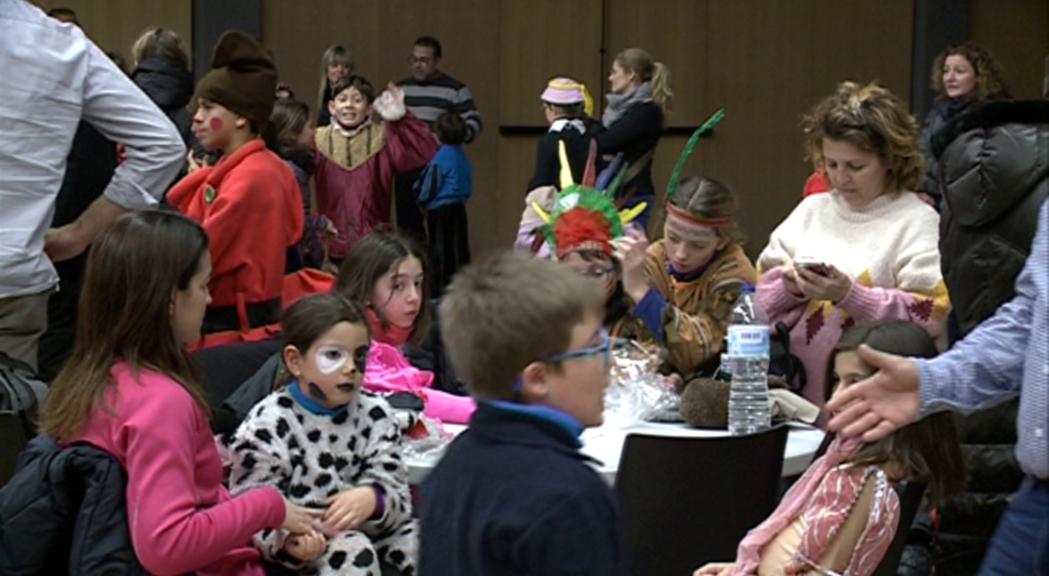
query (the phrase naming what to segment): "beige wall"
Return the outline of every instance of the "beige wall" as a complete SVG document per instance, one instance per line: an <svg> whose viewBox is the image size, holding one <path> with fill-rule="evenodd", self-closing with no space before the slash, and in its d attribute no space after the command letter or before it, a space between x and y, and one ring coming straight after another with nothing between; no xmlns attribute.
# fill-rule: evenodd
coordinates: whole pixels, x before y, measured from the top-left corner
<svg viewBox="0 0 1049 576"><path fill-rule="evenodd" d="M45 11L53 7L66 7L75 10L82 28L93 41L105 50L119 52L131 64L131 46L147 27L160 26L172 29L182 37L189 49L192 40L191 31L192 14L190 1L185 0L33 0Z"/></svg>
<svg viewBox="0 0 1049 576"><path fill-rule="evenodd" d="M971 28L971 39L989 49L1001 63L1007 80L1016 98L1036 98L1042 96L1042 86L1045 70L1045 59L1049 52L1049 0L970 0Z"/></svg>

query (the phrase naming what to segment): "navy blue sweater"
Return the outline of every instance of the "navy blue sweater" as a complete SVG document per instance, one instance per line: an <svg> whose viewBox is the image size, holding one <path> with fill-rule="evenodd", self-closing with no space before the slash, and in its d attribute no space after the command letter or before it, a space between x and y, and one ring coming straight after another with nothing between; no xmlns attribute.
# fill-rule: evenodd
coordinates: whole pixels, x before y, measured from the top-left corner
<svg viewBox="0 0 1049 576"><path fill-rule="evenodd" d="M545 417L512 411L482 402L470 421L470 428L460 435L422 485L420 574L425 576L586 575L614 576L624 574L621 520L615 494L586 463L587 458L578 452L578 439L563 426Z"/></svg>

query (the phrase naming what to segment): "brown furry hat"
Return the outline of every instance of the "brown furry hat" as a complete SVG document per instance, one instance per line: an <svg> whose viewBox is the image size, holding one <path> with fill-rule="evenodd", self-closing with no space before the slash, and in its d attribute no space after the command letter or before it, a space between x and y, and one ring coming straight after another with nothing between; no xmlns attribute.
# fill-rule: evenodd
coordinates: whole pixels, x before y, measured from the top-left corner
<svg viewBox="0 0 1049 576"><path fill-rule="evenodd" d="M212 101L249 120L255 129L260 130L268 121L273 108L277 79L277 71L269 52L254 38L242 32L230 30L224 33L216 45L212 56L211 69L198 83L194 99L194 105L200 97Z"/></svg>

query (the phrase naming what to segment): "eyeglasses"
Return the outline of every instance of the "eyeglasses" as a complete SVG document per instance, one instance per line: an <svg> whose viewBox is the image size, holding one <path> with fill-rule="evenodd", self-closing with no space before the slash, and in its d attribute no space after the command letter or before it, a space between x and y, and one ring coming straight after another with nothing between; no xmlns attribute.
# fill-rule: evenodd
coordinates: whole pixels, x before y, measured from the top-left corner
<svg viewBox="0 0 1049 576"><path fill-rule="evenodd" d="M599 334L599 341L598 345L571 350L541 357L537 361L552 363L581 359L597 356L602 356L606 370L611 366L611 354L613 349L621 347L627 341L610 337L607 329L602 329ZM520 392L523 386L523 378L519 376L514 383L513 392Z"/></svg>
<svg viewBox="0 0 1049 576"><path fill-rule="evenodd" d="M607 329L601 329L599 336L599 342L597 346L581 348L543 357L539 360L546 362L559 362L569 360L580 359L595 356L603 356L604 361L607 366L611 364L611 351L617 342L609 336Z"/></svg>

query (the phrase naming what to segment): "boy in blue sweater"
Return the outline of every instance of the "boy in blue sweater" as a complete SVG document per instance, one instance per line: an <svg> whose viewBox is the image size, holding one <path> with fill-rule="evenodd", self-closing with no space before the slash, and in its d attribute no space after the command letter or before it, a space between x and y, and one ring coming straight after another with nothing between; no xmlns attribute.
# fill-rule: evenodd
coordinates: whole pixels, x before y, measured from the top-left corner
<svg viewBox="0 0 1049 576"><path fill-rule="evenodd" d="M470 261L467 216L465 205L472 192L472 167L463 149L463 144L468 134L467 125L457 113L447 112L437 118L434 129L441 145L418 181L419 190L418 202L426 214L432 294L440 295L456 272Z"/></svg>
<svg viewBox="0 0 1049 576"><path fill-rule="evenodd" d="M447 348L456 372L463 377L479 404L467 430L457 437L422 486L420 573L428 576L569 575L617 575L624 574L621 520L615 496L579 451L582 429L600 424L609 372L609 338L602 328L604 294L599 284L552 261L503 252L462 270L450 285L440 309Z"/></svg>

